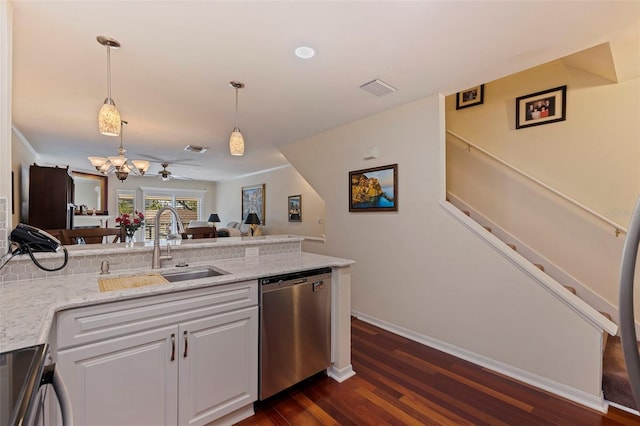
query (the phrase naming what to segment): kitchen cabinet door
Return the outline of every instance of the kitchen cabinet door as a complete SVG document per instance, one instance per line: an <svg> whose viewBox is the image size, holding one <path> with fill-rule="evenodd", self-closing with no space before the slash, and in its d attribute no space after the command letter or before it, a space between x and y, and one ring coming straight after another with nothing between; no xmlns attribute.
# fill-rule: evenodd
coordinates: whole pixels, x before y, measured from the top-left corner
<svg viewBox="0 0 640 426"><path fill-rule="evenodd" d="M178 326L167 326L83 346L59 351L57 365L63 376L73 402L74 420L75 425L90 425L94 426L109 425L175 425L177 417L178 357L177 346ZM174 360L170 359L174 352Z"/></svg>
<svg viewBox="0 0 640 426"><path fill-rule="evenodd" d="M258 361L258 307L255 306L197 320L180 323L180 367L179 393L178 400L179 425L203 425L248 405L257 399Z"/></svg>

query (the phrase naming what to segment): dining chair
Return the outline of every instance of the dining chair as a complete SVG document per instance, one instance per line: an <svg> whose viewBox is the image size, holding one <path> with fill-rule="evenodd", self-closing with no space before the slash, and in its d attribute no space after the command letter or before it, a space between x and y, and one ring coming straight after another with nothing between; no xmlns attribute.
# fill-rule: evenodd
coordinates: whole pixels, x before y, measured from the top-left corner
<svg viewBox="0 0 640 426"><path fill-rule="evenodd" d="M102 244L104 241L114 243L125 241L124 233L124 229L118 228L80 228L78 229L65 229L61 230L63 244L68 245L78 244L78 240L82 238L86 244ZM113 240L109 241L109 236L114 236Z"/></svg>
<svg viewBox="0 0 640 426"><path fill-rule="evenodd" d="M209 238L217 238L216 228L211 226L204 227L198 227L186 228L184 233L182 233L182 239L189 239L188 235L192 235L192 239Z"/></svg>

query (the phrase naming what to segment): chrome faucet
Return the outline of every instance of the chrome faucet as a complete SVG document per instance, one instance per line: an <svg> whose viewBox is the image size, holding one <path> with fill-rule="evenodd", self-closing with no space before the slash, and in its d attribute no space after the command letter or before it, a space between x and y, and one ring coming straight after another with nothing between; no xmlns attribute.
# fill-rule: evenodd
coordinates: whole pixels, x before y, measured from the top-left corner
<svg viewBox="0 0 640 426"><path fill-rule="evenodd" d="M155 220L153 256L152 257L152 269L157 269L161 268L162 260L170 260L171 258L169 244L167 241L167 256L161 256L160 253L159 234L160 218L162 213L167 210L171 211L174 215L176 219L178 228L178 232L182 233L184 232L184 228L180 220L179 214L174 208L169 206L165 206L156 212Z"/></svg>

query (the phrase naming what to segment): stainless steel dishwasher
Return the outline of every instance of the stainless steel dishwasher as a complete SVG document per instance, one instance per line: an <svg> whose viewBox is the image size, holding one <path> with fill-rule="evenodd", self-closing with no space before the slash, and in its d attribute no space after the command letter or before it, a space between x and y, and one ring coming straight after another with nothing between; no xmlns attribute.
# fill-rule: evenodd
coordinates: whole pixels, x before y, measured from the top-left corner
<svg viewBox="0 0 640 426"><path fill-rule="evenodd" d="M329 367L331 363L331 268L318 269L263 278L259 279L260 289L260 314L259 399L263 400Z"/></svg>

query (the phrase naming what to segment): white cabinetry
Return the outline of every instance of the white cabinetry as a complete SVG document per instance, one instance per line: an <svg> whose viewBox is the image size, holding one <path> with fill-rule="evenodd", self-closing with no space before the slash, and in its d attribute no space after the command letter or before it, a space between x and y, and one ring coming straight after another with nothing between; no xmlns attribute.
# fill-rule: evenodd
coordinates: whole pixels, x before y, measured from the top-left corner
<svg viewBox="0 0 640 426"><path fill-rule="evenodd" d="M254 307L191 321L180 325L181 344L187 342L188 346L181 347L180 359L179 404L179 425L200 425L221 417L237 409L253 403L257 398L258 308Z"/></svg>
<svg viewBox="0 0 640 426"><path fill-rule="evenodd" d="M257 283L252 281L92 306L61 312L57 319L57 364L69 389L73 407L75 424L98 425L203 425L240 410L248 416L252 413L251 405L257 398L257 362L258 326Z"/></svg>

